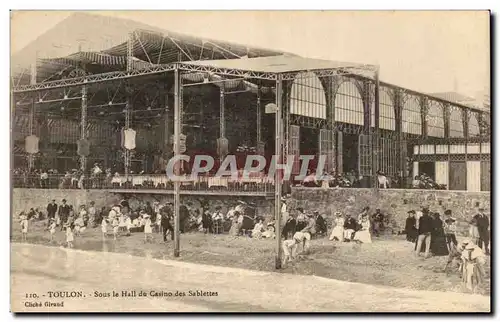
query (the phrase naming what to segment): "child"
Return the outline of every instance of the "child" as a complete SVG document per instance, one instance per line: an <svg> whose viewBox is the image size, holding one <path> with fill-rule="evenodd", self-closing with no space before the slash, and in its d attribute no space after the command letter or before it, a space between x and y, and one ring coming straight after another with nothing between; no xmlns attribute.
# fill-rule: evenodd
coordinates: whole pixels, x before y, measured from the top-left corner
<svg viewBox="0 0 500 322"><path fill-rule="evenodd" d="M24 211L20 216L20 222L22 234L22 241L26 241L27 240L28 226L28 219L27 215L24 214Z"/></svg>
<svg viewBox="0 0 500 322"><path fill-rule="evenodd" d="M85 230L85 226L83 217L79 216L74 222L74 228L75 234L76 236L80 236L83 231Z"/></svg>
<svg viewBox="0 0 500 322"><path fill-rule="evenodd" d="M54 241L53 240L53 237L55 233L56 229L56 222L55 220L51 218L49 222L49 227L48 227L50 234L50 242Z"/></svg>
<svg viewBox="0 0 500 322"><path fill-rule="evenodd" d="M287 264L295 259L297 252L297 251L298 246L301 241L296 233L293 238L291 240L287 240L283 241L282 245L283 253L283 268L286 268Z"/></svg>
<svg viewBox="0 0 500 322"><path fill-rule="evenodd" d="M119 229L120 222L119 217L114 217L112 221L112 225L113 231L114 240L116 240Z"/></svg>
<svg viewBox="0 0 500 322"><path fill-rule="evenodd" d="M107 239L106 238L107 230L107 219L105 218L102 219L101 227L103 240Z"/></svg>
<svg viewBox="0 0 500 322"><path fill-rule="evenodd" d="M67 247L69 248L73 248L73 244L74 238L73 232L70 226L71 225L66 225L66 237Z"/></svg>
<svg viewBox="0 0 500 322"><path fill-rule="evenodd" d="M153 239L152 234L151 220L149 215L147 214L143 214L144 222L144 233L145 238L144 243L148 242L149 238Z"/></svg>

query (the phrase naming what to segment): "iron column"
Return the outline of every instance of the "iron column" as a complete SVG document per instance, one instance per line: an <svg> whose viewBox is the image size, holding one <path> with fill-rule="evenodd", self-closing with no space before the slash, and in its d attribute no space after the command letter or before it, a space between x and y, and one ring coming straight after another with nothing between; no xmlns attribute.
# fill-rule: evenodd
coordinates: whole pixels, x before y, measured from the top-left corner
<svg viewBox="0 0 500 322"><path fill-rule="evenodd" d="M275 159L277 163L282 162L282 98L282 75L278 73L276 83L276 103L275 126ZM276 244L277 250L275 264L276 269L281 269L282 263L281 233L281 191L282 191L280 171L275 171L275 210ZM277 168L276 164L275 168Z"/></svg>
<svg viewBox="0 0 500 322"><path fill-rule="evenodd" d="M180 145L181 123L181 104L180 97L182 93L180 81L180 72L177 65L174 72L174 157L180 156ZM178 180L174 180L174 218L175 222L174 233L174 257L180 257L180 188L181 182ZM180 174L180 162L182 161L177 161L175 165L175 173L178 177Z"/></svg>

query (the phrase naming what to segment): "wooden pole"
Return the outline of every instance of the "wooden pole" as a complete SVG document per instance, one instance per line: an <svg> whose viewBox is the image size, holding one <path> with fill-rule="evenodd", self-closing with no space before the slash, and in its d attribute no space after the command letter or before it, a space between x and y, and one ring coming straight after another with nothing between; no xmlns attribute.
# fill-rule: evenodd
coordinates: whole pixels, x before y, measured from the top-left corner
<svg viewBox="0 0 500 322"><path fill-rule="evenodd" d="M82 140L86 139L87 121L87 85L83 85L81 91L81 128L80 139ZM80 156L80 168L83 174L86 170L87 161L87 157L85 156Z"/></svg>
<svg viewBox="0 0 500 322"><path fill-rule="evenodd" d="M181 123L181 101L180 95L182 95L181 89L180 78L180 72L177 66L174 72L174 156L178 156L180 153L180 145ZM174 218L175 222L174 233L174 257L180 257L180 188L181 182L178 180L174 180ZM180 160L175 165L175 174L180 176Z"/></svg>
<svg viewBox="0 0 500 322"><path fill-rule="evenodd" d="M372 169L374 184L374 188L375 192L378 192L379 188L378 178L377 173L379 166L379 134L380 130L379 127L380 115L379 96L380 92L379 75L379 69L378 66L375 72L375 82L374 105L374 115L375 113L374 131L372 137L372 147L373 151L372 160Z"/></svg>
<svg viewBox="0 0 500 322"><path fill-rule="evenodd" d="M282 191L280 171L275 171L275 220L276 246L277 248L275 264L276 269L281 269L282 264L281 231L281 197ZM277 163L283 161L281 157L282 155L282 84L282 76L279 74L276 81L276 103L275 126L275 159Z"/></svg>

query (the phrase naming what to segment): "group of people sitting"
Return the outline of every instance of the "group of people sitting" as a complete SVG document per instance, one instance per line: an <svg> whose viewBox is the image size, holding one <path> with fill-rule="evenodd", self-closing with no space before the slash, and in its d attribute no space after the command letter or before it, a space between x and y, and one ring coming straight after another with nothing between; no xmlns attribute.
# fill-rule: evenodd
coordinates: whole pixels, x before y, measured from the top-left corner
<svg viewBox="0 0 500 322"><path fill-rule="evenodd" d="M426 174L424 173L419 174L421 175L416 175L413 180L412 183L412 188L415 189L422 189L441 190L446 190L446 185L436 183L436 181L434 180Z"/></svg>
<svg viewBox="0 0 500 322"><path fill-rule="evenodd" d="M282 244L283 254L284 252L283 263L284 266L293 261L297 258L299 246L302 245L302 252L307 253L310 251L309 246L310 240L315 236L327 234L327 224L324 218L316 211L307 215L302 208L297 208L297 215L293 215L289 217L285 224L282 232L285 240ZM343 242L370 243L372 242L371 234L374 233L377 237L383 229L385 217L378 208L370 217L369 215L369 207L365 207L355 220L349 213L344 216L341 212L335 212L335 217L333 223L333 228L328 240Z"/></svg>
<svg viewBox="0 0 500 322"><path fill-rule="evenodd" d="M377 209L370 217L369 213L370 207L364 207L356 219L349 214L344 215L340 212L335 212L334 227L328 239L343 242L372 243L372 234L374 234L378 237L383 229L386 217L382 214L380 209Z"/></svg>

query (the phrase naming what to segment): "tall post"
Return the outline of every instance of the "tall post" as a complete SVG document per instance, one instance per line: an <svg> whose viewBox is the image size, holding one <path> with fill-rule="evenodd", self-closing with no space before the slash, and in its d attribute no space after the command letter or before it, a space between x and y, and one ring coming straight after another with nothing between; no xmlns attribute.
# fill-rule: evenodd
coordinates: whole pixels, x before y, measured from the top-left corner
<svg viewBox="0 0 500 322"><path fill-rule="evenodd" d="M126 100L125 115L125 130L128 130L130 127L130 122L131 98L130 89L127 84L126 88L127 88ZM129 150L125 148L124 155L124 169L125 175L127 178L130 171L130 150Z"/></svg>
<svg viewBox="0 0 500 322"><path fill-rule="evenodd" d="M395 90L394 102L396 125L395 127L398 141L398 147L399 151L398 156L398 172L401 177L400 188L405 188L407 161L406 162L407 155L407 147L406 141L404 141L402 112L404 105L404 99L403 94L401 90Z"/></svg>
<svg viewBox="0 0 500 322"><path fill-rule="evenodd" d="M275 171L275 179L274 177L275 185L275 216L276 238L276 245L277 249L275 265L276 269L281 269L282 264L281 231L281 196L282 192L281 171ZM275 126L275 158L276 162L282 162L282 98L282 75L278 73L276 83L276 103Z"/></svg>
<svg viewBox="0 0 500 322"><path fill-rule="evenodd" d="M126 88L126 97L125 120L125 128L127 131L130 127L131 100L131 93L129 85L127 83ZM129 32L127 43L127 71L131 71L133 68L132 64L133 62L133 44L134 34ZM125 149L124 154L124 171L127 178L130 170L131 159L130 161L131 155L130 150Z"/></svg>
<svg viewBox="0 0 500 322"><path fill-rule="evenodd" d="M372 139L372 149L373 153L372 160L372 165L373 181L375 192L378 192L379 188L377 173L379 166L379 123L380 115L379 96L380 92L379 75L379 67L376 68L375 75L375 84L374 103L374 107L375 111L374 116L375 117L374 128Z"/></svg>
<svg viewBox="0 0 500 322"><path fill-rule="evenodd" d="M29 134L31 137L34 133L34 126L35 104L35 99L36 98L32 97L32 102L29 111ZM34 155L30 152L28 155L28 169L31 174L32 169L33 171L34 165Z"/></svg>
<svg viewBox="0 0 500 322"><path fill-rule="evenodd" d="M225 127L225 87L223 82L220 87L220 121L219 119L220 133L219 138L222 139L226 137L225 132L226 128ZM224 157L221 152L219 156L222 163Z"/></svg>
<svg viewBox="0 0 500 322"><path fill-rule="evenodd" d="M83 85L81 91L81 128L80 139L82 140L86 139L87 123L87 89L88 91L87 85ZM84 173L85 173L86 168L87 158L86 156L80 156L80 168L83 174Z"/></svg>
<svg viewBox="0 0 500 322"><path fill-rule="evenodd" d="M182 86L180 82L180 72L177 65L174 72L174 156L177 157L180 153L180 145L181 123L181 119L180 115L182 114L181 105ZM174 180L174 218L175 222L174 233L174 257L180 257L180 188L181 182L178 180ZM175 165L175 174L180 175L180 161L177 161Z"/></svg>
<svg viewBox="0 0 500 322"><path fill-rule="evenodd" d="M29 116L29 134L30 136L34 134L34 127L35 109L36 105L35 104L35 96L32 96L32 103L30 107ZM31 86L37 83L37 58L36 56L34 61L31 65L30 82ZM34 166L34 155L30 153L28 155L28 167L30 174Z"/></svg>
<svg viewBox="0 0 500 322"><path fill-rule="evenodd" d="M256 146L258 147L261 141L261 123L262 119L261 112L261 91L260 86L258 86L257 93L257 99L256 110L257 108L256 115L257 126L256 141Z"/></svg>

